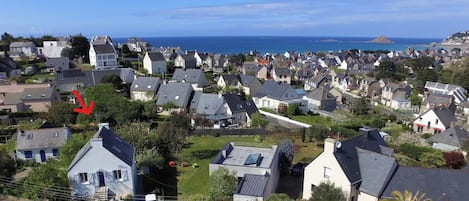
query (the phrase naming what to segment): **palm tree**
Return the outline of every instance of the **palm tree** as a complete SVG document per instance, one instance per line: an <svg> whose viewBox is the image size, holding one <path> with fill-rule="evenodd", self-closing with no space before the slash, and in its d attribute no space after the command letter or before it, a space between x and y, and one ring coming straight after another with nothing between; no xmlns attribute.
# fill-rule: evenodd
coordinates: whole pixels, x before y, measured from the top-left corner
<svg viewBox="0 0 469 201"><path fill-rule="evenodd" d="M425 193L418 194L421 192L417 191L414 196L410 191L406 190L403 193L399 191L393 191L391 194L393 198L391 199L385 199L382 201L433 201L429 198L423 198L425 197Z"/></svg>

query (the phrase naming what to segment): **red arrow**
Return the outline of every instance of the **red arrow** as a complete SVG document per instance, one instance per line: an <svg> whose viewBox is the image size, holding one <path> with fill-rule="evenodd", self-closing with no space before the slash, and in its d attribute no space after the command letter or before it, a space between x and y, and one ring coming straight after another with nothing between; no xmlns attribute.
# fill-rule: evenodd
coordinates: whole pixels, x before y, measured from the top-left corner
<svg viewBox="0 0 469 201"><path fill-rule="evenodd" d="M74 110L72 111L86 115L90 115L91 112L94 106L94 101L90 101L89 104L89 106L87 107L79 93L75 90L72 91L72 92L75 96L79 102L81 108L74 108Z"/></svg>

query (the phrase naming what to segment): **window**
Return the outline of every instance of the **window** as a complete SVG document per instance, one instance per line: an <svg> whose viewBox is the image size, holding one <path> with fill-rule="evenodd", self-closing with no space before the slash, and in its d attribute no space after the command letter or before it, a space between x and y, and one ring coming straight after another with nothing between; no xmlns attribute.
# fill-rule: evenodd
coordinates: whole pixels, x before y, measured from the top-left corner
<svg viewBox="0 0 469 201"><path fill-rule="evenodd" d="M437 118L435 121L436 126L438 124L439 120Z"/></svg>
<svg viewBox="0 0 469 201"><path fill-rule="evenodd" d="M315 188L317 187L313 184L311 184L311 192L313 193Z"/></svg>
<svg viewBox="0 0 469 201"><path fill-rule="evenodd" d="M431 123L429 120L427 123L427 129L430 129Z"/></svg>
<svg viewBox="0 0 469 201"><path fill-rule="evenodd" d="M58 149L52 149L53 156L57 156L58 152Z"/></svg>
<svg viewBox="0 0 469 201"><path fill-rule="evenodd" d="M83 183L89 182L88 181L88 174L86 173L79 173L80 182Z"/></svg>
<svg viewBox="0 0 469 201"><path fill-rule="evenodd" d="M114 179L119 180L123 179L122 178L122 175L121 170L115 170L114 169L113 174Z"/></svg>
<svg viewBox="0 0 469 201"><path fill-rule="evenodd" d="M324 178L326 179L330 179L332 171L330 168L326 167L324 167Z"/></svg>
<svg viewBox="0 0 469 201"><path fill-rule="evenodd" d="M32 157L32 151L24 151L25 158L27 159L31 159Z"/></svg>

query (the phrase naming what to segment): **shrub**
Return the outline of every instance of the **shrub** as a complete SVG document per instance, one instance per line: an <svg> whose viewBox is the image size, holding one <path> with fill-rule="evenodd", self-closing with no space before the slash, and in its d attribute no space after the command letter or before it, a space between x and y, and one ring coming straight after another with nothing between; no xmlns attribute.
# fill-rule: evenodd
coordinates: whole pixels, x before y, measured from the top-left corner
<svg viewBox="0 0 469 201"><path fill-rule="evenodd" d="M433 136L433 135L429 133L425 133L420 136L424 139L427 139Z"/></svg>

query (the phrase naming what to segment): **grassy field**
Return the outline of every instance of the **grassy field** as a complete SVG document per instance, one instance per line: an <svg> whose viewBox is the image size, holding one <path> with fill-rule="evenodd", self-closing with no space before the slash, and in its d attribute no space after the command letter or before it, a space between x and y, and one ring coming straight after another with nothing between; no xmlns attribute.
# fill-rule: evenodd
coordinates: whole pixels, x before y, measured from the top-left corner
<svg viewBox="0 0 469 201"><path fill-rule="evenodd" d="M328 118L317 115L293 115L295 116L290 116L291 119L308 124L313 125L322 125L331 126L333 122Z"/></svg>
<svg viewBox="0 0 469 201"><path fill-rule="evenodd" d="M206 195L208 190L208 182L209 162L213 157L226 143L231 141L238 142L242 142L255 143L255 137L232 137L224 136L218 137L207 136L203 137L191 137L188 139L189 143L189 147L184 149L181 153L178 154L179 162L180 163L184 162L190 164L196 163L200 166L197 168L192 168L191 166L185 167L178 166L177 171L178 194L185 197L190 195L201 194ZM298 139L291 139L294 144L295 154L294 163L301 161L307 163L311 162L318 154L322 152L322 145L318 146L312 142L303 143ZM274 144L278 144L286 137L277 135L270 136L267 136L260 145L263 146ZM203 157L198 156L194 156L194 153L205 153Z"/></svg>

